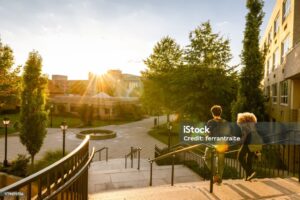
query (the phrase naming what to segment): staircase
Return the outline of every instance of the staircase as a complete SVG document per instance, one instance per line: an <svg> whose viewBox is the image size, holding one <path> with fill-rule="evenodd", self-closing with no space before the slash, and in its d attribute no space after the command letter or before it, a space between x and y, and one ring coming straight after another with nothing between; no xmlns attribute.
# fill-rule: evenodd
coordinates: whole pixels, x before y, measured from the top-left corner
<svg viewBox="0 0 300 200"><path fill-rule="evenodd" d="M163 185L151 187L128 189L90 194L88 199L95 200L136 200L172 200L176 199L185 200L200 200L204 199L213 200L232 200L255 199L271 199L275 200L290 199L300 199L300 185L297 179L291 178L278 178L270 179L267 178L263 179L254 179L252 182L240 180L224 180L221 186L214 186L214 192L210 194L208 189L209 181L203 181L184 183L177 183L173 186L167 185Z"/></svg>
<svg viewBox="0 0 300 200"><path fill-rule="evenodd" d="M149 177L150 173L149 168L150 166L148 160L144 159L140 159L140 170L137 170L137 165L135 162L133 168L129 167L125 169L125 163L124 159L110 159L112 160L93 162L89 169L89 194L91 194L108 191L115 190L134 188L147 187L149 186ZM153 167L153 186L166 185L170 185L171 181L171 166L159 166L155 164ZM200 181L203 179L188 168L183 165L175 165L175 178L174 176L175 183L191 182Z"/></svg>

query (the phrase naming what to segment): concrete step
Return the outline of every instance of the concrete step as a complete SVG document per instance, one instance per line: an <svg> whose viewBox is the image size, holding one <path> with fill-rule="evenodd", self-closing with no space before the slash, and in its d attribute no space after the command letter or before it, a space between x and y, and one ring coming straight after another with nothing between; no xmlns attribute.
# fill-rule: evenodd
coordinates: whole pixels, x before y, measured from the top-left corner
<svg viewBox="0 0 300 200"><path fill-rule="evenodd" d="M186 183L180 183L173 186L167 185L151 187L130 189L115 191L105 192L94 194L90 194L89 199L99 199L104 200L108 199L113 200L129 200L133 199L146 200L161 200L159 199L168 200L178 199L182 200L185 199L189 200L198 199L223 200L233 200L256 199L300 199L300 184L293 180L287 178L287 179L276 178L274 179L254 179L252 182L240 180L224 180L220 186L214 184L214 192L209 194L209 181L194 182Z"/></svg>
<svg viewBox="0 0 300 200"><path fill-rule="evenodd" d="M124 159L114 159L107 162L104 161L92 163L89 172L89 193L94 193L111 190L146 187L149 186L150 177L149 162L145 159L141 161L141 167L140 171L135 168L129 168L125 169L124 163ZM171 184L171 166L159 166L153 163L153 186ZM188 168L182 165L175 165L174 170L174 180L176 183L187 182L200 181L203 179Z"/></svg>

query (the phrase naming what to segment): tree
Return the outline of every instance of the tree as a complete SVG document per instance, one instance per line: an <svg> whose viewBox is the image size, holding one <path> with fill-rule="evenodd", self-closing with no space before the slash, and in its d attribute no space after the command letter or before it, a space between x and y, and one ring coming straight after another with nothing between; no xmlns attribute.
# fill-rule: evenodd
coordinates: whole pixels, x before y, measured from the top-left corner
<svg viewBox="0 0 300 200"><path fill-rule="evenodd" d="M215 104L221 104L224 108L225 117L230 119L231 104L236 96L237 87L237 74L233 70L228 68L228 63L231 58L229 40L225 39L212 31L211 26L209 22L205 22L192 31L189 36L191 44L186 47L185 51L181 50L174 40L168 37L164 38L155 45L153 52L145 62L148 68L143 74L144 93L141 100L147 105L161 110L174 111L182 116L186 116L190 119L205 120L211 116L209 111L211 106Z"/></svg>
<svg viewBox="0 0 300 200"><path fill-rule="evenodd" d="M142 96L142 100L147 109L157 114L159 114L163 111L169 112L174 109L171 98L172 94L170 93L168 81L170 82L172 73L171 72L181 66L182 60L182 54L183 52L179 45L175 41L175 40L167 36L161 39L153 48L153 52L144 62L147 67L146 71L142 73L142 79L144 87L144 91Z"/></svg>
<svg viewBox="0 0 300 200"><path fill-rule="evenodd" d="M241 59L244 66L240 73L238 94L236 102L234 103L232 111L233 119L236 119L237 113L244 112L251 112L255 114L259 120L264 120L264 99L262 90L261 83L263 77L264 61L264 53L260 51L259 46L259 42L260 26L261 26L264 14L262 10L263 8L263 0L248 0L246 5L249 11L246 17L246 25L244 33L243 45L243 49L241 55Z"/></svg>
<svg viewBox="0 0 300 200"><path fill-rule="evenodd" d="M218 34L212 32L212 28L209 21L203 23L199 26L193 31L189 35L190 43L187 47L185 54L185 59L191 67L196 68L194 67L198 66L221 68L226 68L228 63L232 58L229 45L229 40L225 39Z"/></svg>
<svg viewBox="0 0 300 200"><path fill-rule="evenodd" d="M0 38L0 111L6 107L6 106L13 105L17 105L19 101L20 83L20 79L18 76L20 70L20 66L13 69L14 60L13 53L12 49L7 45L3 45Z"/></svg>
<svg viewBox="0 0 300 200"><path fill-rule="evenodd" d="M209 111L211 106L218 104L224 108L225 118L230 119L230 106L236 95L236 73L228 68L228 63L232 57L231 54L229 44L229 40L222 37L219 34L213 33L211 26L209 22L204 22L189 34L190 43L185 50L184 57L184 65L173 72L173 82L171 82L171 93L178 96L173 98L176 102L174 103L182 115L186 115L193 119L205 121L212 116Z"/></svg>
<svg viewBox="0 0 300 200"><path fill-rule="evenodd" d="M40 55L36 51L32 51L29 55L28 59L24 67L23 77L22 75L23 86L21 94L21 110L20 121L21 125L20 134L20 139L23 145L25 145L27 150L31 156L31 162L33 166L34 161L34 157L39 151L42 146L44 139L46 135L47 117L48 115L45 109L46 93L45 93L47 85L47 79L42 73L42 59Z"/></svg>

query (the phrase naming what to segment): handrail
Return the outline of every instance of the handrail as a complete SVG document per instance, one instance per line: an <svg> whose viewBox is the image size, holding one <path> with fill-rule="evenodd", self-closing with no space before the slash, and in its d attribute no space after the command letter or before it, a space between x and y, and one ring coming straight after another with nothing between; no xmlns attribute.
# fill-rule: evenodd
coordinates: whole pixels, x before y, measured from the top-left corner
<svg viewBox="0 0 300 200"><path fill-rule="evenodd" d="M97 151L95 153L95 149L93 146L92 151L87 162L85 164L76 174L63 185L60 187L54 192L49 196L45 198L45 200L49 200L54 199L61 193L65 191L76 181L80 178L83 173L87 171L90 164L91 163L94 156ZM88 184L87 182L86 184Z"/></svg>
<svg viewBox="0 0 300 200"><path fill-rule="evenodd" d="M214 148L214 146L212 145L206 144L200 143L202 144L198 144L183 148L183 149L176 150L162 155L158 157L152 159L148 159L149 162L153 162L159 160L172 156L172 155L187 151L188 151L201 146L205 146L210 148Z"/></svg>
<svg viewBox="0 0 300 200"><path fill-rule="evenodd" d="M211 161L210 159L211 164L211 168L210 183L210 193L214 192L213 191L213 180L214 164L215 148L214 146L209 144L205 144L201 143L202 144L198 144L194 145L170 152L160 156L153 159L148 159L148 160L150 163L150 179L149 186L152 186L153 167L153 162L159 160L172 156L172 161L171 180L171 186L175 185L174 184L174 170L175 158L176 154L192 150L201 146L206 146L204 147L212 148L211 155Z"/></svg>
<svg viewBox="0 0 300 200"><path fill-rule="evenodd" d="M104 150L106 150L106 163L108 160L108 147L104 147L95 151L95 155L97 152L99 155L99 161L101 161L101 152Z"/></svg>
<svg viewBox="0 0 300 200"><path fill-rule="evenodd" d="M19 191L17 190L29 184L37 180L40 182L44 175L50 173L48 172L54 171L55 168L60 168L60 165L62 165L66 162L70 160L70 159L81 151L85 146L89 144L89 136L86 136L86 137L80 145L74 150L63 158L54 163L47 167L23 179L5 187L1 189L0 188L0 193L3 193L7 191Z"/></svg>
<svg viewBox="0 0 300 200"><path fill-rule="evenodd" d="M140 151L143 149L139 147L136 148L132 147L131 146L130 151L129 153L125 155L125 168L127 168L127 159L130 155L131 163L131 168L133 168L133 158L136 154L137 152L138 156L138 165L137 169L140 170Z"/></svg>

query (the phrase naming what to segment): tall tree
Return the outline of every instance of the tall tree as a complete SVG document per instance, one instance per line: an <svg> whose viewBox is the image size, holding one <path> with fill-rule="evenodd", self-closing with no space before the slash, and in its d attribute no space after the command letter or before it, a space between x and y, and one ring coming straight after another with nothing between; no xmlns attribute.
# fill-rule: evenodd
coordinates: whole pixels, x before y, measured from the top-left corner
<svg viewBox="0 0 300 200"><path fill-rule="evenodd" d="M209 21L203 23L194 30L190 32L189 36L190 42L185 52L185 59L188 63L188 64L194 68L200 66L215 68L226 68L228 64L232 57L229 44L229 40L225 39L218 34L217 33L213 33L212 28Z"/></svg>
<svg viewBox="0 0 300 200"><path fill-rule="evenodd" d="M42 59L40 55L35 51L29 52L29 57L24 67L23 77L23 86L21 96L21 110L20 121L21 125L20 134L20 138L21 142L25 145L27 150L31 156L31 163L34 164L34 157L39 151L42 146L45 137L47 132L46 128L47 124L47 113L45 110L46 93L45 92L47 85L47 78L42 75Z"/></svg>
<svg viewBox="0 0 300 200"><path fill-rule="evenodd" d="M143 79L144 88L144 92L142 98L144 105L148 105L148 107L158 113L161 111L169 112L175 108L172 105L172 95L169 90L170 85L169 83L172 79L172 71L176 70L180 66L182 62L182 51L179 45L173 39L168 36L161 39L153 48L153 53L143 62L147 65L147 70L142 73Z"/></svg>
<svg viewBox="0 0 300 200"><path fill-rule="evenodd" d="M11 48L7 45L2 44L1 39L0 40L0 111L6 107L4 106L11 105L15 105L17 104L19 100L20 84L20 79L18 76L20 69L20 67L13 68L14 60L13 52Z"/></svg>
<svg viewBox="0 0 300 200"><path fill-rule="evenodd" d="M246 25L244 33L243 45L243 49L241 55L241 59L244 66L241 71L239 81L239 88L236 102L234 104L232 111L233 119L237 118L236 117L237 113L246 111L251 112L255 114L259 120L264 120L264 101L261 83L263 77L264 61L264 54L260 51L259 46L259 42L260 26L261 26L264 14L263 9L263 0L248 0L246 5L249 11L246 17Z"/></svg>
<svg viewBox="0 0 300 200"><path fill-rule="evenodd" d="M182 113L189 116L194 119L201 120L206 120L210 117L210 107L215 104L223 105L226 118L230 118L230 106L236 94L236 73L228 69L228 63L232 57L231 54L229 44L229 40L222 37L218 34L213 32L212 28L209 22L204 22L189 34L190 43L187 47L184 55L185 65L177 70L177 74L173 75L175 80L173 86L172 94L178 94L178 98L174 98L177 102L175 103Z"/></svg>

